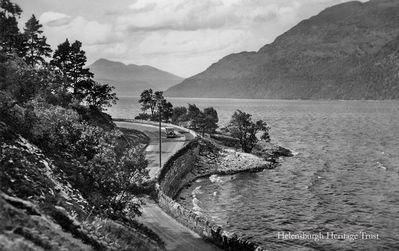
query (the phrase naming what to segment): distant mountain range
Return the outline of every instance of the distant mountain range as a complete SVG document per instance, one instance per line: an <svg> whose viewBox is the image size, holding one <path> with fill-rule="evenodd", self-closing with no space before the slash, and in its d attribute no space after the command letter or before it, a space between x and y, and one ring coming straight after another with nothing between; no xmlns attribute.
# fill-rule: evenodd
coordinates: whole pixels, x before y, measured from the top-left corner
<svg viewBox="0 0 399 251"><path fill-rule="evenodd" d="M259 98L276 99L399 99L399 0L372 0L365 3L354 1L341 4L328 8L317 15L301 22L287 32L278 37L272 44L266 45L257 52L244 52L226 56L203 72L187 79L166 91L165 95L171 97Z"/></svg>
<svg viewBox="0 0 399 251"><path fill-rule="evenodd" d="M151 88L155 90L165 90L168 88L181 82L183 78L147 65L140 66L132 64L126 65L120 62L116 62L105 59L99 59L91 65L87 67L95 74L94 79L99 82L109 84L115 86L115 90L118 96L139 96L141 92L145 89Z"/></svg>

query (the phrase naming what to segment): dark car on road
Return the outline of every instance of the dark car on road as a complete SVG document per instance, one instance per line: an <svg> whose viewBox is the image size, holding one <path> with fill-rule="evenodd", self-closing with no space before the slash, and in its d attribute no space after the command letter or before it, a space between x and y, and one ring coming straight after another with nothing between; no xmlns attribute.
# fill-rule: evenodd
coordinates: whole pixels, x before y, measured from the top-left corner
<svg viewBox="0 0 399 251"><path fill-rule="evenodd" d="M165 129L166 133L166 137L169 138L173 138L177 137L177 135L174 130L174 128L170 127L166 127Z"/></svg>

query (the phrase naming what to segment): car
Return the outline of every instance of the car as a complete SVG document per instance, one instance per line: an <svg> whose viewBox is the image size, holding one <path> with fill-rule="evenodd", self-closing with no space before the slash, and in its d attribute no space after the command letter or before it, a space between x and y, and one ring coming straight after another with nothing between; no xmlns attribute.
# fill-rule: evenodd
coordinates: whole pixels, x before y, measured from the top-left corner
<svg viewBox="0 0 399 251"><path fill-rule="evenodd" d="M175 132L173 127L166 127L165 129L166 133L166 137L169 138L173 138L177 137L177 134Z"/></svg>

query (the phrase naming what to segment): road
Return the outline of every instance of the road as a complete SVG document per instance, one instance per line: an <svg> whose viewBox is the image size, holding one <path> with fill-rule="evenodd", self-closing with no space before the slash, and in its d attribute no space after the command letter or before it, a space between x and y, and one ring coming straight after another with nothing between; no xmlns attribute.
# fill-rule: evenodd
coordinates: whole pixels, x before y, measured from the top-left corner
<svg viewBox="0 0 399 251"><path fill-rule="evenodd" d="M153 200L147 199L142 211L143 211L142 215L137 220L155 232L164 242L167 250L176 251L215 251L222 250L211 243L204 240L196 233L181 224L162 210ZM155 179L160 170L159 165L159 139L158 126L126 122L116 122L117 126L131 129L135 129L143 132L150 137L150 143L146 149L146 157L149 162L148 168L149 168L150 179ZM193 138L193 135L176 128L176 131L179 137L173 138L166 138L165 130L163 126L161 137L162 150L161 153L161 164L163 165L167 160L171 156Z"/></svg>
<svg viewBox="0 0 399 251"><path fill-rule="evenodd" d="M156 178L160 170L159 159L159 127L154 125L150 125L137 123L127 122L115 122L118 127L122 127L141 131L147 135L150 139L150 143L146 149L146 157L149 163L148 165L149 175L151 180ZM174 130L176 131L178 137L174 138L166 138L165 126L161 126L161 147L162 145L161 154L161 163L163 167L168 158L184 146L185 143L190 141L194 137L189 132L178 129Z"/></svg>

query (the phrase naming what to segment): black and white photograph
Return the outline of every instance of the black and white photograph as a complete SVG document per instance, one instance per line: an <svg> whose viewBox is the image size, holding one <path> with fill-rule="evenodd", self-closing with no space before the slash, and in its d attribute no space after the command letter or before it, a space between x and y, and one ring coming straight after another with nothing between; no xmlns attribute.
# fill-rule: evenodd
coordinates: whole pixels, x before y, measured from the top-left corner
<svg viewBox="0 0 399 251"><path fill-rule="evenodd" d="M108 251L306 251L399 250L399 0L67 0L0 0L0 251Z"/></svg>

